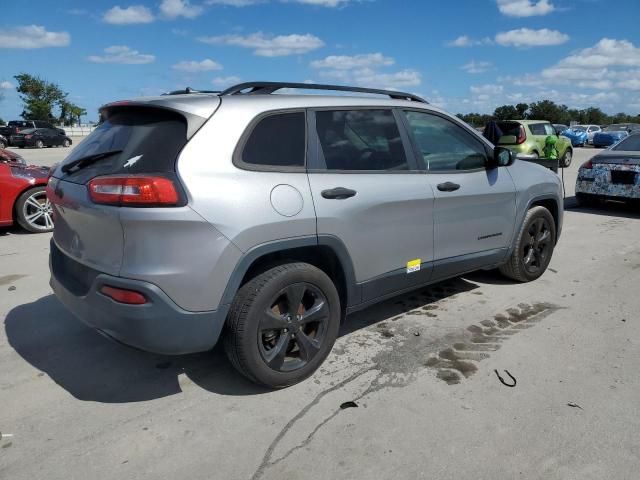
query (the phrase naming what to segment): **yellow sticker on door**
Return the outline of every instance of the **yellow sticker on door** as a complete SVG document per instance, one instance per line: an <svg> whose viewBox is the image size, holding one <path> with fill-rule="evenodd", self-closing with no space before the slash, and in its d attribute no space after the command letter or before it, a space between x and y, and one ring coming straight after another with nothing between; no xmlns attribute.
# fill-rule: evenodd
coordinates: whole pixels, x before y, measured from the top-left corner
<svg viewBox="0 0 640 480"><path fill-rule="evenodd" d="M415 260L408 261L406 265L406 272L407 274L418 271L421 269L421 259L413 259Z"/></svg>

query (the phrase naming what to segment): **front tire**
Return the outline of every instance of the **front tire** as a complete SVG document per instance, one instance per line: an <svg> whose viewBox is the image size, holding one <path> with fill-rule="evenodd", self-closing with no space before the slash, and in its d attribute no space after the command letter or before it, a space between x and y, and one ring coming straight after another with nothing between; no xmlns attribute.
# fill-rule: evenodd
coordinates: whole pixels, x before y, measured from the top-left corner
<svg viewBox="0 0 640 480"><path fill-rule="evenodd" d="M53 226L52 206L46 195L45 186L39 186L30 189L23 193L18 199L15 205L16 218L19 225L26 230L33 233L38 233L49 232L53 230Z"/></svg>
<svg viewBox="0 0 640 480"><path fill-rule="evenodd" d="M545 272L550 262L555 245L556 235L555 222L550 212L542 206L536 206L529 210L526 215L516 241L515 247L507 263L499 268L501 273L511 279L521 282L529 282L537 279Z"/></svg>
<svg viewBox="0 0 640 480"><path fill-rule="evenodd" d="M66 148L68 148L70 145L70 143L68 139L65 139L63 142L62 146Z"/></svg>
<svg viewBox="0 0 640 480"><path fill-rule="evenodd" d="M223 335L225 351L231 362L238 371L252 381L270 388L283 388L299 382L312 375L328 356L337 337L341 315L340 299L335 286L328 276L318 268L306 263L287 263L270 269L247 282L237 293L227 319Z"/></svg>

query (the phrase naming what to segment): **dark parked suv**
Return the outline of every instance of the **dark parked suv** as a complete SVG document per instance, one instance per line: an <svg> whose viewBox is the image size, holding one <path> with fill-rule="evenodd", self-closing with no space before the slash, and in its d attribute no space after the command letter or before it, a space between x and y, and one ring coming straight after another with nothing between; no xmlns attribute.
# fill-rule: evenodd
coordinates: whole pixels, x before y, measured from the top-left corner
<svg viewBox="0 0 640 480"><path fill-rule="evenodd" d="M404 292L478 269L499 268L507 277L524 282L538 279L546 270L562 227L562 187L557 175L539 165L517 160L509 149L493 145L457 118L408 93L335 86L260 82L238 85L218 94L188 93L115 102L101 109L105 119L54 171L46 189L56 218L50 256L52 289L65 306L87 324L127 344L158 353L177 354L210 350L221 337L232 364L251 380L272 387L286 387L311 375L329 354L345 315ZM339 90L373 95L273 95L282 88Z"/></svg>

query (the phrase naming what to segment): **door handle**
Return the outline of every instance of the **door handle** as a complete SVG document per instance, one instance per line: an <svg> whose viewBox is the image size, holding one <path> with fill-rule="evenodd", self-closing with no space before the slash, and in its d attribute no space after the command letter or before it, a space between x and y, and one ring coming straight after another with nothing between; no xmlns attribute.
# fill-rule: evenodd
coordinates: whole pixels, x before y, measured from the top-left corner
<svg viewBox="0 0 640 480"><path fill-rule="evenodd" d="M446 192L450 192L458 190L460 187L460 185L452 182L446 182L437 185L437 189L440 191Z"/></svg>
<svg viewBox="0 0 640 480"><path fill-rule="evenodd" d="M354 196L358 193L354 190L342 187L338 187L330 189L324 190L321 193L322 197L326 199L346 199Z"/></svg>

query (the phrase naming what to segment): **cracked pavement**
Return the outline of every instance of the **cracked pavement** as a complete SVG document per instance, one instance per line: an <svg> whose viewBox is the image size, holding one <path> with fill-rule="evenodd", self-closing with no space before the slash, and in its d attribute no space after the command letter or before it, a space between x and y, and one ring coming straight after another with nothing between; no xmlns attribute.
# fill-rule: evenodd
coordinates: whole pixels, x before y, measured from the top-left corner
<svg viewBox="0 0 640 480"><path fill-rule="evenodd" d="M219 348L210 353L177 357L148 354L114 344L72 318L54 298L48 286L48 235L25 235L16 229L0 230L0 433L0 478L13 479L228 479L385 479L448 478L633 479L640 465L640 378L640 297L637 293L640 276L640 212L627 207L611 206L596 210L567 209L563 232L549 269L537 283L519 285L509 282L492 272L478 272L398 297L353 315L343 327L333 352L317 374L298 386L272 392L254 386L235 373ZM580 149L566 175L567 195L571 197L577 166L595 151ZM501 384L494 371L509 371L518 381L513 389ZM46 164L43 152L25 150L27 160ZM353 400L358 407L341 409L340 404Z"/></svg>

